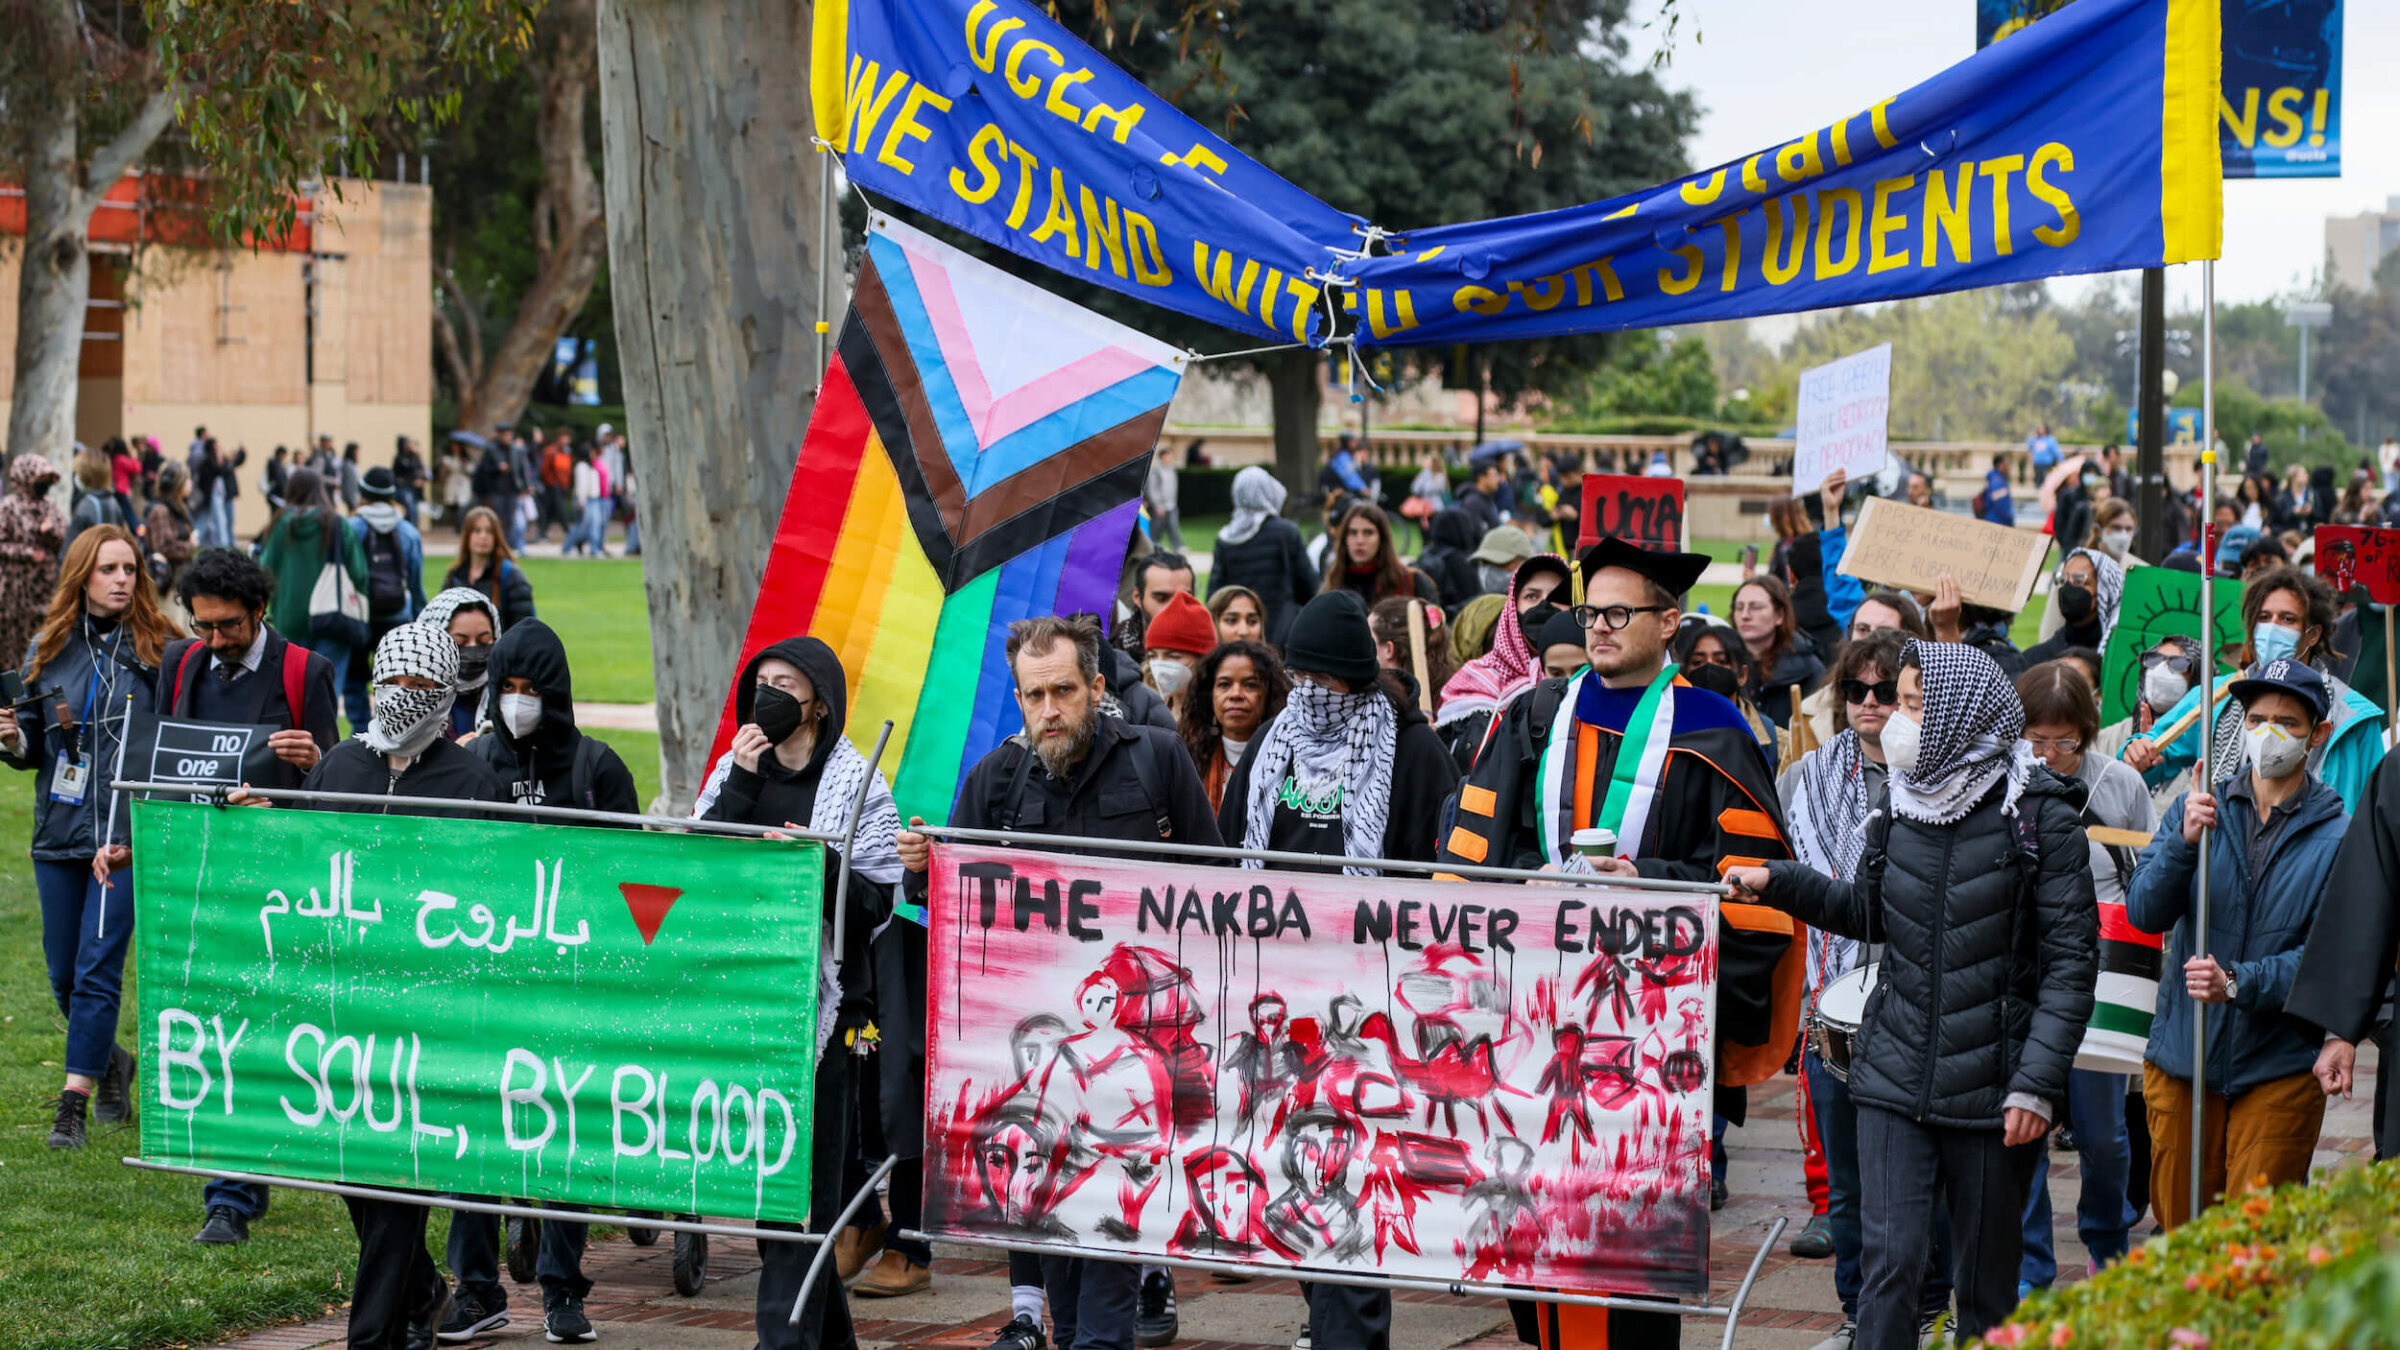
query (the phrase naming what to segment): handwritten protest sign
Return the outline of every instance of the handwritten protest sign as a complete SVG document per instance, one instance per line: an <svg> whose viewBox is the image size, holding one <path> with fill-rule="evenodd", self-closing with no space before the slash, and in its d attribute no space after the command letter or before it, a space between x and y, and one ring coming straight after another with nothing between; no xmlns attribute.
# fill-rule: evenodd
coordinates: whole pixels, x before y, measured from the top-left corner
<svg viewBox="0 0 2400 1350"><path fill-rule="evenodd" d="M225 809L152 800L133 806L142 1016L143 1157L152 1161L301 1178L796 1222L807 1215L822 859L819 846L636 831L288 810Z"/></svg>
<svg viewBox="0 0 2400 1350"><path fill-rule="evenodd" d="M1429 1278L1512 1281L1569 1289L1695 1294L1706 1286L1716 918L1713 895L1606 888L1559 889L1131 863L1018 850L937 845L931 872L927 1230L943 1236L1079 1245L1279 1267L1300 1265Z"/></svg>
<svg viewBox="0 0 2400 1350"><path fill-rule="evenodd" d="M2162 567L2128 568L2117 620L2105 651L2101 687L2103 724L2131 716L2140 696L2142 675L2140 656L2170 636L2198 639L2200 635L2200 575ZM2242 640L2240 613L2242 583L2230 578L2218 578L2214 584L2215 630L2220 643ZM2197 682L2198 672L2188 672L2188 677Z"/></svg>
<svg viewBox="0 0 2400 1350"><path fill-rule="evenodd" d="M1612 535L1648 549L1682 550L1685 537L1685 485L1681 478L1592 474L1582 479L1581 531L1576 545L1580 548Z"/></svg>
<svg viewBox="0 0 2400 1350"><path fill-rule="evenodd" d="M2347 525L2318 525L2314 532L2314 567L2318 576L2328 579L2338 593L2345 593L2355 586L2364 586L2373 602L2386 605L2400 604L2400 529Z"/></svg>
<svg viewBox="0 0 2400 1350"><path fill-rule="evenodd" d="M1928 594L1945 571L1957 578L1964 601L2014 612L2023 609L2041 572L2052 542L2048 536L1879 497L1867 499L1851 529L1838 572L1869 582Z"/></svg>
<svg viewBox="0 0 2400 1350"><path fill-rule="evenodd" d="M1887 343L1803 372L1798 385L1796 410L1797 426L1793 461L1795 494L1815 491L1829 474L1842 469L1855 481L1879 472L1886 462L1891 346Z"/></svg>

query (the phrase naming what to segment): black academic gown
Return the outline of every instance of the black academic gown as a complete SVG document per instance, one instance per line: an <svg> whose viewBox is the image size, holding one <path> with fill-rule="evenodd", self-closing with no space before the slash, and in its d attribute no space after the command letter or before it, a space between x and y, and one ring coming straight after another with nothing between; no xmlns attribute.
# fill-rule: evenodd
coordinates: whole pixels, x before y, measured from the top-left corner
<svg viewBox="0 0 2400 1350"><path fill-rule="evenodd" d="M2394 1078L2400 1076L2400 1039L2391 1023L2376 1027L2377 1017L2392 989L2396 957L2400 957L2400 752L2389 753L2368 784L2334 860L2284 1010L2354 1044L2373 1036L2380 1056L2373 1116L2377 1160L2400 1156L2400 1115L2390 1109Z"/></svg>

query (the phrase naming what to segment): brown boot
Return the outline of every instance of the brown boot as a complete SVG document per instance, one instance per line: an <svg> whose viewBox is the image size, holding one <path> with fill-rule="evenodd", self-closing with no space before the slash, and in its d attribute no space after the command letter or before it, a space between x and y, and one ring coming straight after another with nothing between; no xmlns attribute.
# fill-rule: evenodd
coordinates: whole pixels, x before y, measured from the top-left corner
<svg viewBox="0 0 2400 1350"><path fill-rule="evenodd" d="M883 1245L888 1225L879 1222L874 1228L865 1231L854 1226L844 1228L834 1239L838 1276L845 1283L854 1280Z"/></svg>
<svg viewBox="0 0 2400 1350"><path fill-rule="evenodd" d="M896 1251L885 1249L873 1269L851 1286L851 1293L857 1297L876 1298L899 1297L924 1291L930 1287L930 1268L914 1262Z"/></svg>

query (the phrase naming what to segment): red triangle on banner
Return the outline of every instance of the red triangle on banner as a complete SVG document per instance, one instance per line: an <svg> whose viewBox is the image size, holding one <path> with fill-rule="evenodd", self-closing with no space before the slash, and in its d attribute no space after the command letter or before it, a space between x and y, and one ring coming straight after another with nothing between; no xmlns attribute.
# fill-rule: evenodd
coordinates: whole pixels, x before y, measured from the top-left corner
<svg viewBox="0 0 2400 1350"><path fill-rule="evenodd" d="M650 945L673 904L684 892L679 888L633 883L619 883L618 888L624 897L630 913L646 945Z"/></svg>

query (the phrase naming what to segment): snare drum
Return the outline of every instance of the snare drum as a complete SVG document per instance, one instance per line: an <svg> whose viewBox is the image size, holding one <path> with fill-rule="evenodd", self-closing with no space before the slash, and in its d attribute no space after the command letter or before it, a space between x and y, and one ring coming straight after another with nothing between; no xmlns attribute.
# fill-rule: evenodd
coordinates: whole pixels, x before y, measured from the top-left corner
<svg viewBox="0 0 2400 1350"><path fill-rule="evenodd" d="M1849 1080L1854 1038L1863 1023L1866 1007L1877 984L1879 963L1867 963L1856 968L1828 984L1817 999L1810 1017L1810 1040L1827 1069L1845 1083Z"/></svg>

